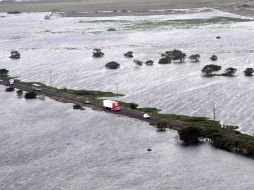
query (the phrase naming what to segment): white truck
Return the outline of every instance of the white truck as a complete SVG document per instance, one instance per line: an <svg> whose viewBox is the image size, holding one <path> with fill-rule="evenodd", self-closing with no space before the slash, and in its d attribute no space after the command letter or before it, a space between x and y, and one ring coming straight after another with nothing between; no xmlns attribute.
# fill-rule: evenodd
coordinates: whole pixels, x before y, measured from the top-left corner
<svg viewBox="0 0 254 190"><path fill-rule="evenodd" d="M119 111L120 109L119 103L115 101L109 100L103 100L103 107L107 109L109 109L113 111Z"/></svg>

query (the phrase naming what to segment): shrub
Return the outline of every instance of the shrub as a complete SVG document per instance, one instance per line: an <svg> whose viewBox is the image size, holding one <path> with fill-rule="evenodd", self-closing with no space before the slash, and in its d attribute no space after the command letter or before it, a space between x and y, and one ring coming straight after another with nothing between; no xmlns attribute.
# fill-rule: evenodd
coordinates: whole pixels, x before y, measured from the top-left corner
<svg viewBox="0 0 254 190"><path fill-rule="evenodd" d="M153 62L155 61L149 60L144 63L148 66L151 66L155 63Z"/></svg>
<svg viewBox="0 0 254 190"><path fill-rule="evenodd" d="M179 131L178 132L180 140L184 143L183 144L187 145L198 144L199 142L199 138L201 134L201 130L199 128L195 127L188 127L183 129L182 129Z"/></svg>
<svg viewBox="0 0 254 190"><path fill-rule="evenodd" d="M157 126L157 131L162 132L166 131L167 126L167 122L161 122L157 123L157 124L156 128Z"/></svg>
<svg viewBox="0 0 254 190"><path fill-rule="evenodd" d="M234 76L235 72L236 74L237 69L232 67L229 67L229 69L228 67L222 75L223 76Z"/></svg>
<svg viewBox="0 0 254 190"><path fill-rule="evenodd" d="M158 63L161 64L170 64L171 63L171 59L169 58L164 57L166 58L161 58Z"/></svg>
<svg viewBox="0 0 254 190"><path fill-rule="evenodd" d="M211 61L217 61L218 57L216 55L212 55L210 58Z"/></svg>
<svg viewBox="0 0 254 190"><path fill-rule="evenodd" d="M114 61L110 61L112 62L109 62L104 66L108 69L118 69L120 66L120 64Z"/></svg>
<svg viewBox="0 0 254 190"><path fill-rule="evenodd" d="M101 50L101 49L96 48L94 49L93 50L93 57L95 58L99 58L104 56L104 54Z"/></svg>
<svg viewBox="0 0 254 190"><path fill-rule="evenodd" d="M221 66L217 65L209 64L211 65L207 65L204 67L203 68L201 71L205 76L211 76L212 72L213 72L221 70Z"/></svg>
<svg viewBox="0 0 254 190"><path fill-rule="evenodd" d="M134 56L133 57L133 52L131 51L126 52L124 55L126 58L133 58Z"/></svg>
<svg viewBox="0 0 254 190"><path fill-rule="evenodd" d="M81 105L77 104L75 104L74 106L73 104L73 109L75 109L84 110L84 109Z"/></svg>
<svg viewBox="0 0 254 190"><path fill-rule="evenodd" d="M199 54L194 54L190 56L189 59L193 62L199 62L200 56Z"/></svg>
<svg viewBox="0 0 254 190"><path fill-rule="evenodd" d="M143 64L143 62L139 60L134 60L133 62L139 66L142 66Z"/></svg>
<svg viewBox="0 0 254 190"><path fill-rule="evenodd" d="M129 105L130 109L132 109L136 110L138 108L138 104L134 103L130 103Z"/></svg>
<svg viewBox="0 0 254 190"><path fill-rule="evenodd" d="M245 76L253 76L254 69L252 68L246 68L246 70L244 72Z"/></svg>
<svg viewBox="0 0 254 190"><path fill-rule="evenodd" d="M37 97L37 93L35 92L27 92L25 95L25 99L35 99Z"/></svg>
<svg viewBox="0 0 254 190"><path fill-rule="evenodd" d="M14 88L13 87L9 87L4 90L7 92L13 92L14 90Z"/></svg>

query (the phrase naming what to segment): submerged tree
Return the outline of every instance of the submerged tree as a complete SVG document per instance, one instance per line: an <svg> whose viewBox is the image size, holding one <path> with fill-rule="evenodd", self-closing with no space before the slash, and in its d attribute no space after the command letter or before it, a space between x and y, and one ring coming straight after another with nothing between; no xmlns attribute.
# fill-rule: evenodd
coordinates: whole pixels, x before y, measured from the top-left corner
<svg viewBox="0 0 254 190"><path fill-rule="evenodd" d="M124 55L126 58L133 58L134 56L133 57L133 52L131 51L126 52Z"/></svg>
<svg viewBox="0 0 254 190"><path fill-rule="evenodd" d="M154 61L153 60L149 60L144 63L148 66L152 66L154 63Z"/></svg>
<svg viewBox="0 0 254 190"><path fill-rule="evenodd" d="M4 68L5 69L0 69L0 76L8 76L9 72L9 70L8 70Z"/></svg>
<svg viewBox="0 0 254 190"><path fill-rule="evenodd" d="M133 62L139 66L142 66L143 64L143 62L139 60L134 60Z"/></svg>
<svg viewBox="0 0 254 190"><path fill-rule="evenodd" d="M37 97L37 93L32 91L31 92L27 92L25 95L25 99L35 99Z"/></svg>
<svg viewBox="0 0 254 190"><path fill-rule="evenodd" d="M229 69L228 67L222 75L223 76L234 76L235 72L236 74L237 69L232 67L229 67Z"/></svg>
<svg viewBox="0 0 254 190"><path fill-rule="evenodd" d="M96 48L94 49L93 50L93 57L95 58L99 58L104 56L104 54L101 50L101 49Z"/></svg>
<svg viewBox="0 0 254 190"><path fill-rule="evenodd" d="M221 66L212 64L208 65L207 65L204 67L203 68L201 71L202 72L204 76L213 76L212 73L217 71L221 70Z"/></svg>
<svg viewBox="0 0 254 190"><path fill-rule="evenodd" d="M215 55L212 55L210 58L211 61L217 61L218 59L219 58Z"/></svg>
<svg viewBox="0 0 254 190"><path fill-rule="evenodd" d="M186 55L186 54L179 50L175 50L171 51L167 51L163 54L162 55L163 58L167 58L171 63L171 60L175 61L179 60L180 63L183 63L185 61Z"/></svg>
<svg viewBox="0 0 254 190"><path fill-rule="evenodd" d="M160 59L158 63L161 64L170 64L171 63L171 59L167 57L164 57Z"/></svg>
<svg viewBox="0 0 254 190"><path fill-rule="evenodd" d="M104 66L108 69L118 69L120 66L120 64L114 61L110 61L112 62L109 62Z"/></svg>
<svg viewBox="0 0 254 190"><path fill-rule="evenodd" d="M244 72L245 76L253 76L254 69L252 68L246 68L246 70Z"/></svg>
<svg viewBox="0 0 254 190"><path fill-rule="evenodd" d="M200 58L200 55L198 54L194 54L190 56L189 55L189 59L193 62L199 62Z"/></svg>
<svg viewBox="0 0 254 190"><path fill-rule="evenodd" d="M200 129L199 129L195 127L188 127L183 129L182 128L179 132L178 130L179 137L183 144L185 145L189 145L198 144L200 142L199 139L200 135L201 137L201 133Z"/></svg>

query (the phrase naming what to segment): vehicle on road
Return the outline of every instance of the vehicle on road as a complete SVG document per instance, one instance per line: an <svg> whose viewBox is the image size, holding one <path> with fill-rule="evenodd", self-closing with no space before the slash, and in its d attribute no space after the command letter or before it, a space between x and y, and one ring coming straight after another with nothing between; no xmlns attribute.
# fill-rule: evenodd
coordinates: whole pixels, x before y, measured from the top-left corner
<svg viewBox="0 0 254 190"><path fill-rule="evenodd" d="M91 104L90 100L85 100L85 102L84 100L85 104Z"/></svg>
<svg viewBox="0 0 254 190"><path fill-rule="evenodd" d="M41 91L42 89L37 87L33 87L31 88L35 91Z"/></svg>
<svg viewBox="0 0 254 190"><path fill-rule="evenodd" d="M118 102L110 100L103 100L103 107L107 109L109 109L113 111L119 111L121 109Z"/></svg>
<svg viewBox="0 0 254 190"><path fill-rule="evenodd" d="M144 113L143 118L148 119L150 118L150 115L149 114L145 114Z"/></svg>
<svg viewBox="0 0 254 190"><path fill-rule="evenodd" d="M10 79L9 82L10 86L11 85L15 83L14 79Z"/></svg>

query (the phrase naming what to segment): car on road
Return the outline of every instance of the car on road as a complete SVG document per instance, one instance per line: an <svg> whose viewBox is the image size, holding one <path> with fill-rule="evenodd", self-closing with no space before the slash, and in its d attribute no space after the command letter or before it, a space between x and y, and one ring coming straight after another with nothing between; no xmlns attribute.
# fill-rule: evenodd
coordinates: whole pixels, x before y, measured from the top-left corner
<svg viewBox="0 0 254 190"><path fill-rule="evenodd" d="M144 113L143 118L148 119L150 118L150 115L149 114L145 114Z"/></svg>
<svg viewBox="0 0 254 190"><path fill-rule="evenodd" d="M90 100L85 100L85 102L84 100L85 104L91 104Z"/></svg>
<svg viewBox="0 0 254 190"><path fill-rule="evenodd" d="M37 87L33 87L31 88L35 91L41 91L42 89Z"/></svg>

